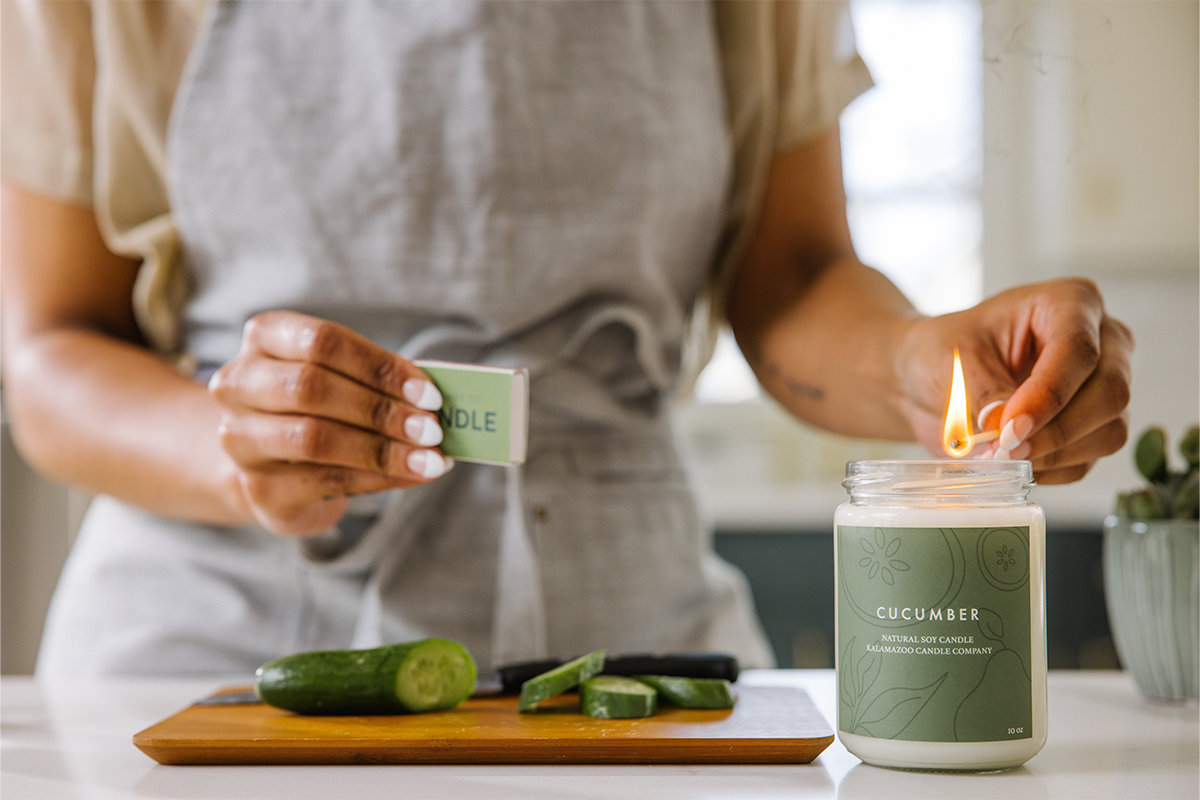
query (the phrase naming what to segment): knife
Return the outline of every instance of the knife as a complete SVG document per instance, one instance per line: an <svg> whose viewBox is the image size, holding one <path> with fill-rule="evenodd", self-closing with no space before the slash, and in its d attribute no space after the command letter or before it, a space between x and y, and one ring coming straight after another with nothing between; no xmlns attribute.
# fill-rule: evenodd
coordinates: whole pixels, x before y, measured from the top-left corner
<svg viewBox="0 0 1200 800"><path fill-rule="evenodd" d="M604 674L628 676L643 674L695 678L709 678L735 681L740 671L736 658L724 653L674 653L670 654L637 654L606 658L603 670ZM571 658L553 658L520 662L498 667L491 676L482 676L476 683L475 696L519 694L523 682L572 660ZM199 706L243 705L261 703L253 690L240 691L222 691L193 703Z"/></svg>
<svg viewBox="0 0 1200 800"><path fill-rule="evenodd" d="M253 689L236 691L222 690L212 695L196 701L191 705L196 706L216 706L260 704L261 701Z"/></svg>

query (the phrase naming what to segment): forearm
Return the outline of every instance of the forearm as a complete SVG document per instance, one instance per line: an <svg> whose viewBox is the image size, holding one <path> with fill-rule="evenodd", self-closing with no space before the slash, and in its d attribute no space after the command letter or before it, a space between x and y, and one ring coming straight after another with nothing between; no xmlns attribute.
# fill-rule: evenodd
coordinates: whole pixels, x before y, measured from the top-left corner
<svg viewBox="0 0 1200 800"><path fill-rule="evenodd" d="M838 130L834 129L774 158L765 190L760 221L742 264L729 287L726 312L739 344L764 387L795 415L818 426L853 436L909 440L914 438L911 409L906 409L897 353L906 331L920 318L902 293L882 275L860 263L855 254L845 213Z"/></svg>
<svg viewBox="0 0 1200 800"><path fill-rule="evenodd" d="M116 498L160 514L216 524L239 524L254 521L242 503L232 460L221 450L217 434L221 411L202 385L196 384L153 353L137 345L85 327L57 327L23 338L5 351L5 398L18 447L33 466L55 480Z"/></svg>
<svg viewBox="0 0 1200 800"><path fill-rule="evenodd" d="M903 407L905 397L897 367L897 347L919 316L905 297L888 279L848 254L819 268L795 269L782 265L770 270L775 276L769 292L735 284L731 295L729 317L741 349L766 390L796 416L819 427L851 436L900 440L913 440L914 434Z"/></svg>

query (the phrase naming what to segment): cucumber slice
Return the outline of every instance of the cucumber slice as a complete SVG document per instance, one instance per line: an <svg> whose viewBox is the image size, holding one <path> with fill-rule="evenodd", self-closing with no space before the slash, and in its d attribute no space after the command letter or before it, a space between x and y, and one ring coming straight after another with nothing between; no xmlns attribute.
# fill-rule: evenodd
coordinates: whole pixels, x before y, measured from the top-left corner
<svg viewBox="0 0 1200 800"><path fill-rule="evenodd" d="M477 667L469 652L459 643L447 639L431 638L365 650L318 651L294 654L264 664L256 672L255 692L264 703L301 714L320 715L394 714L443 710L456 707L473 693Z"/></svg>
<svg viewBox="0 0 1200 800"><path fill-rule="evenodd" d="M657 707L657 691L652 686L629 677L606 675L599 675L582 683L580 687L581 708L583 713L589 717L609 719L641 718L653 715Z"/></svg>
<svg viewBox="0 0 1200 800"><path fill-rule="evenodd" d="M734 704L735 698L729 681L724 679L696 678L656 675L636 675L636 679L643 682L656 689L663 699L679 707L693 709L722 709L731 708Z"/></svg>
<svg viewBox="0 0 1200 800"><path fill-rule="evenodd" d="M605 658L605 650L598 650L568 662L528 680L522 683L519 704L519 711L523 712L531 710L539 703L572 689L602 671Z"/></svg>

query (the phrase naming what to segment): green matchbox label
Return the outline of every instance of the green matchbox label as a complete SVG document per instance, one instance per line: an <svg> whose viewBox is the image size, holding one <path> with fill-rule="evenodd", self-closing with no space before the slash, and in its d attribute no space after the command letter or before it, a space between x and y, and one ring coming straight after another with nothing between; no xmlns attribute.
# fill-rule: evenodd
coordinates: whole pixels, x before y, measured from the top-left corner
<svg viewBox="0 0 1200 800"><path fill-rule="evenodd" d="M871 738L934 742L976 742L1024 739L1033 737L1030 534L1027 526L975 528L836 527L839 730Z"/></svg>
<svg viewBox="0 0 1200 800"><path fill-rule="evenodd" d="M437 412L443 429L443 441L440 447L443 452L454 457L480 461L504 463L510 460L511 442L510 427L513 411L511 406L513 374L502 371L468 370L438 367L422 364L422 368L443 394L443 407Z"/></svg>

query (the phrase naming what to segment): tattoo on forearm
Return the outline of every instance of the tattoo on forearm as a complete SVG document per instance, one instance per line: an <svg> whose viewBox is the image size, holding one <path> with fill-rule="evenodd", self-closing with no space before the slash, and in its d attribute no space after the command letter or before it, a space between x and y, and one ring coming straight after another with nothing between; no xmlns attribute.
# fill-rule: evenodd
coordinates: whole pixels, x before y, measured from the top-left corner
<svg viewBox="0 0 1200 800"><path fill-rule="evenodd" d="M781 378L782 385L791 397L798 399L805 399L815 402L822 402L825 398L825 390L821 387L812 385L794 378L788 377Z"/></svg>
<svg viewBox="0 0 1200 800"><path fill-rule="evenodd" d="M826 397L826 392L824 388L807 382L785 373L778 363L773 361L763 361L759 353L748 353L747 357L752 365L759 365L759 372L764 383L772 384L782 389L790 399L822 403Z"/></svg>

